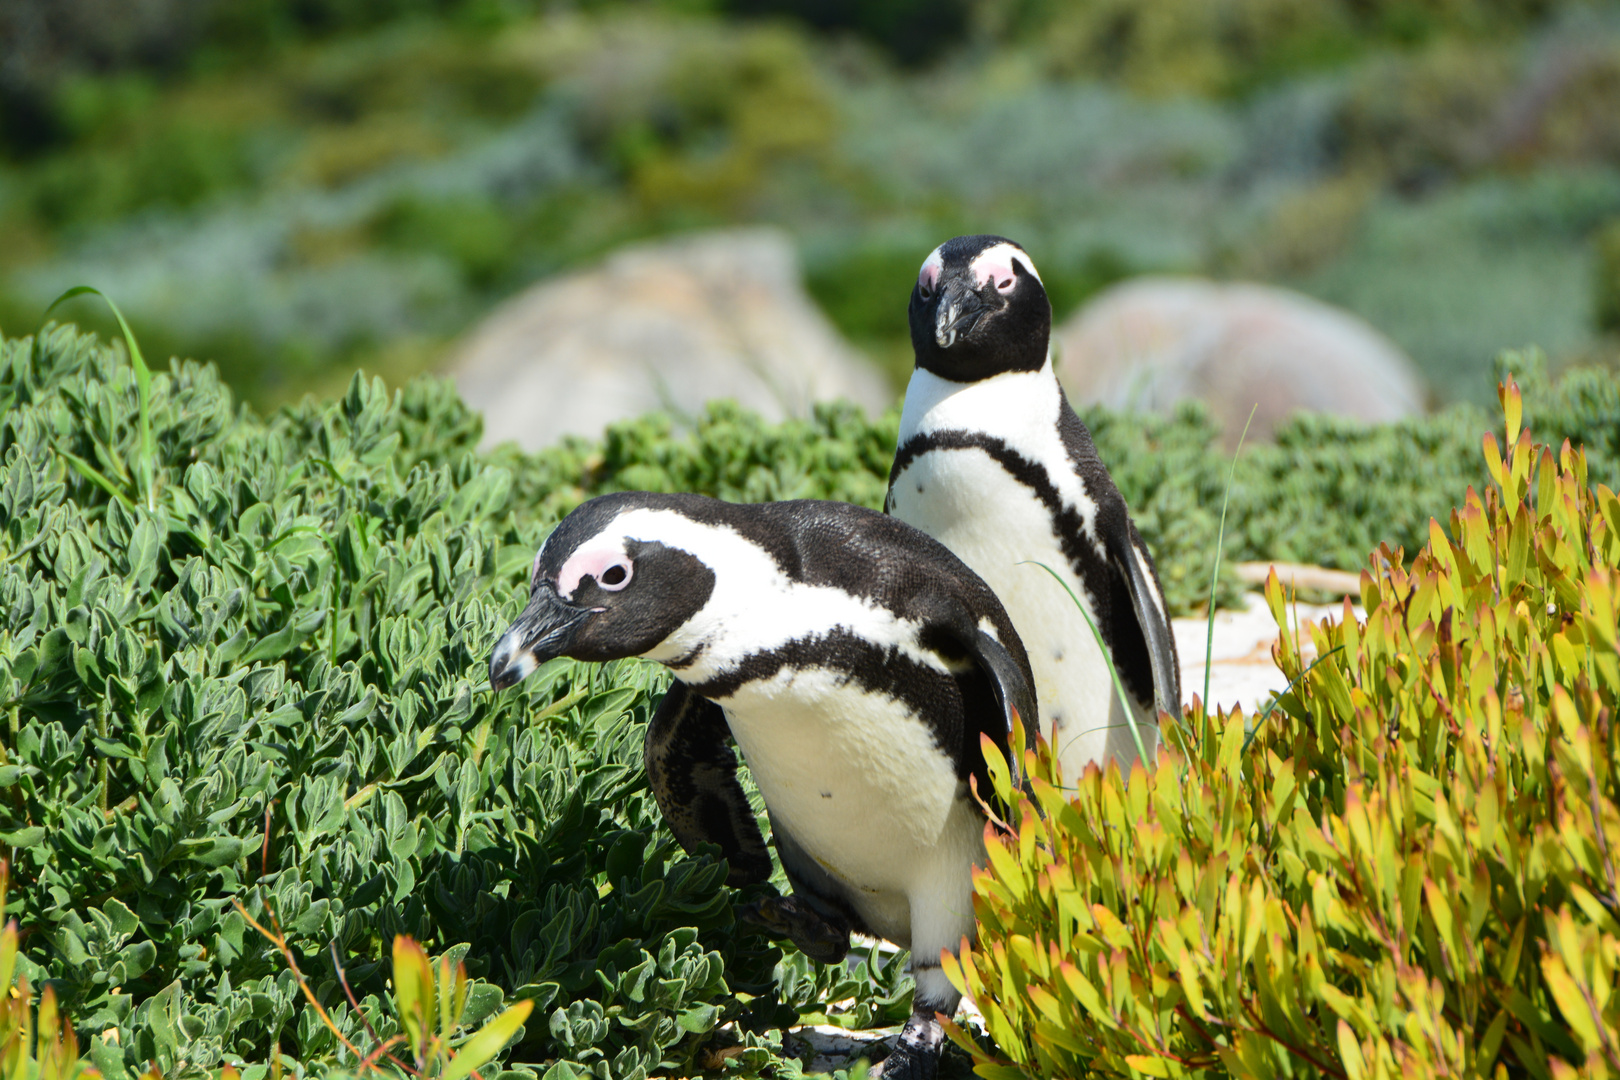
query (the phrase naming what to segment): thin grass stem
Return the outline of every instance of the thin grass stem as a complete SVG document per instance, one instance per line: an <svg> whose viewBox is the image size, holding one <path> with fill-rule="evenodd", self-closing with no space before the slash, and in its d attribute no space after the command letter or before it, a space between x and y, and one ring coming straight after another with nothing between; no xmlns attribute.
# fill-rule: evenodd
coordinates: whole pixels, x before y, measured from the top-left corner
<svg viewBox="0 0 1620 1080"><path fill-rule="evenodd" d="M134 511L135 505L131 499L93 466L83 459L58 445L52 440L51 447L66 460L72 468L84 478L102 488L111 497L124 504L128 508Z"/></svg>
<svg viewBox="0 0 1620 1080"><path fill-rule="evenodd" d="M138 423L140 440L136 471L145 503L149 512L155 513L155 446L150 421L150 397L151 375L135 337L120 309L112 299L93 286L79 285L66 290L49 305L42 317L41 324L59 304L75 297L88 294L100 297L112 311L120 326L135 374L138 394Z"/></svg>
<svg viewBox="0 0 1620 1080"><path fill-rule="evenodd" d="M1047 571L1068 594L1084 618L1103 656L1126 719L1141 762L1146 769L1152 765L1144 748L1134 710L1117 672L1110 652L1089 612L1067 583L1053 568L1042 562L1026 559L1017 565L1035 565Z"/></svg>
<svg viewBox="0 0 1620 1080"><path fill-rule="evenodd" d="M1316 666L1335 654L1342 651L1345 647L1341 645L1335 647L1316 659L1287 684L1283 690L1273 697L1258 717L1253 726L1246 734L1240 753L1246 753L1252 742L1283 696L1290 692L1305 679Z"/></svg>
<svg viewBox="0 0 1620 1080"><path fill-rule="evenodd" d="M1207 609L1206 650L1202 701L1207 714L1209 707L1209 687L1211 675L1216 595L1224 541L1224 531L1231 488L1235 480L1235 470L1244 440L1258 406L1257 402L1252 408L1243 430L1234 453L1224 494Z"/></svg>

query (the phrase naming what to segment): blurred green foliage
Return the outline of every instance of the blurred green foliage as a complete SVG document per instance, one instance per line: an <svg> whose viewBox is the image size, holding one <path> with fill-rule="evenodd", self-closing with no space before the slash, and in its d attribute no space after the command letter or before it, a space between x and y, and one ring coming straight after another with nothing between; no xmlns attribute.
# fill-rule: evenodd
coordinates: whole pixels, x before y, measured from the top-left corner
<svg viewBox="0 0 1620 1080"><path fill-rule="evenodd" d="M1597 269L1594 280L1594 297L1595 321L1600 328L1611 333L1620 332L1620 219L1602 228L1595 238Z"/></svg>
<svg viewBox="0 0 1620 1080"><path fill-rule="evenodd" d="M988 31L999 38L1029 42L1052 69L1067 74L1102 72L1148 93L1230 93L1301 70L1332 66L1379 47L1423 45L1437 40L1498 38L1518 32L1563 10L1587 7L1583 0L1196 0L986 0L978 16Z"/></svg>
<svg viewBox="0 0 1620 1080"><path fill-rule="evenodd" d="M932 60L961 45L969 32L973 0L724 0L723 10L742 16L788 16L818 30L855 34L881 46L903 64L914 66Z"/></svg>
<svg viewBox="0 0 1620 1080"><path fill-rule="evenodd" d="M959 232L997 231L1031 245L1060 319L1112 280L1152 270L1252 276L1298 287L1364 315L1408 350L1442 401L1487 398L1487 359L1503 342L1542 341L1557 359L1594 355L1592 233L1620 211L1620 8L1613 1L1494 3L1123 0L805 5L784 0L597 2L545 11L525 0L139 0L102 19L108 0L19 0L0 9L0 114L50 128L37 138L0 135L0 326L28 329L61 288L89 278L121 297L159 352L214 357L240 394L261 406L339 390L355 366L399 380L431 366L480 312L538 277L582 264L630 241L730 223L770 221L798 238L813 295L899 385L908 369L904 309L915 267L939 240ZM88 306L71 315L110 330Z"/></svg>

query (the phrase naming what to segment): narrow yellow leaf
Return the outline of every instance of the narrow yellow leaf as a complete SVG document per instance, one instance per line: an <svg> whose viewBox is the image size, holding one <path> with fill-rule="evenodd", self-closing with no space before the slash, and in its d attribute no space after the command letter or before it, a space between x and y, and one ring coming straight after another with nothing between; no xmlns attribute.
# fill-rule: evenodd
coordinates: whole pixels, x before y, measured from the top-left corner
<svg viewBox="0 0 1620 1080"><path fill-rule="evenodd" d="M526 1000L517 1003L489 1022L463 1044L442 1073L441 1080L461 1080L473 1071L493 1059L517 1033L533 1010L533 1000Z"/></svg>
<svg viewBox="0 0 1620 1080"><path fill-rule="evenodd" d="M1364 1080L1367 1074L1366 1067L1360 1044L1349 1024L1341 1018L1337 1025L1337 1039L1340 1055L1348 1080Z"/></svg>

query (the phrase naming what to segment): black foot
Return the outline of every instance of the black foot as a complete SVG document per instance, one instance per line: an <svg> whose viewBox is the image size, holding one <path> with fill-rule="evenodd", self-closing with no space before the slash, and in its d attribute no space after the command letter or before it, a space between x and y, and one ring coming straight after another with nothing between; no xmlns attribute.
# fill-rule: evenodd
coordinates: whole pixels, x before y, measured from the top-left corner
<svg viewBox="0 0 1620 1080"><path fill-rule="evenodd" d="M885 1080L936 1080L944 1037L943 1029L932 1013L914 1012L903 1029L893 1052L874 1068L874 1072Z"/></svg>
<svg viewBox="0 0 1620 1080"><path fill-rule="evenodd" d="M828 921L797 897L778 897L763 898L743 906L739 913L744 919L762 926L773 936L790 940L802 952L819 963L840 963L848 953L850 929L847 925L840 926Z"/></svg>

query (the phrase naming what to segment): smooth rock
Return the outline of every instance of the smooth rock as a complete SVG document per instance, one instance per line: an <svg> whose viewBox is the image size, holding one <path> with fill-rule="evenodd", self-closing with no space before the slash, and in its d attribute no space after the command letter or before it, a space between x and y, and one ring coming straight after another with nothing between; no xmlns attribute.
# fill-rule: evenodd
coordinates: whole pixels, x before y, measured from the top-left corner
<svg viewBox="0 0 1620 1080"><path fill-rule="evenodd" d="M595 268L543 281L497 308L457 349L448 369L464 398L485 414L485 445L514 440L528 450L545 446L566 433L597 437L610 422L657 410L688 417L697 415L711 398L729 397L773 420L807 415L815 402L846 397L873 414L889 406L895 395L879 372L848 345L805 293L795 253L786 235L774 229L757 228L700 234L623 249Z"/></svg>
<svg viewBox="0 0 1620 1080"><path fill-rule="evenodd" d="M1292 291L1257 284L1222 284L1190 278L1149 277L1132 280L1105 291L1062 324L1054 334L1059 376L1075 403L1099 403L1118 410L1167 412L1185 398L1204 400L1230 448L1235 445L1251 410L1256 409L1248 438L1269 439L1275 428L1295 411L1334 413L1374 422L1394 420L1423 412L1425 391L1407 356L1368 324L1346 312Z"/></svg>
<svg viewBox="0 0 1620 1080"><path fill-rule="evenodd" d="M1260 593L1247 593L1244 598L1245 608L1239 611L1222 610L1216 611L1209 668L1208 702L1211 708L1232 709L1240 704L1251 719L1266 701L1286 688L1289 681L1276 664L1271 651L1280 638L1276 624ZM1178 652L1183 706L1190 706L1195 695L1202 697L1205 689L1205 653L1209 622L1202 616L1172 619L1172 628ZM1297 625L1301 656L1314 660L1316 652L1307 624L1314 622L1343 622L1343 603L1323 605L1291 603L1288 608L1290 624ZM1359 604L1352 605L1353 616L1364 621L1365 613Z"/></svg>

